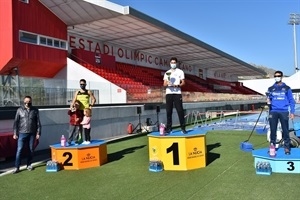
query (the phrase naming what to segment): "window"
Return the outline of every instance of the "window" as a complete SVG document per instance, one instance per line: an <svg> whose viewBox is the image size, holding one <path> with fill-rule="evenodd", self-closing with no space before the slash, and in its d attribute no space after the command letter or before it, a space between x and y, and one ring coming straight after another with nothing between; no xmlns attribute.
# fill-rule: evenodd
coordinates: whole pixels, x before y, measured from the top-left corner
<svg viewBox="0 0 300 200"><path fill-rule="evenodd" d="M37 44L37 35L25 32L20 32L20 41L34 44Z"/></svg>
<svg viewBox="0 0 300 200"><path fill-rule="evenodd" d="M62 49L66 49L67 45L66 46L66 42L62 41L60 41L60 46Z"/></svg>
<svg viewBox="0 0 300 200"><path fill-rule="evenodd" d="M66 41L55 38L53 38L46 36L36 34L22 31L19 32L20 37L20 41L23 42L28 43L45 46L49 47L56 48L64 50L67 50L67 43Z"/></svg>
<svg viewBox="0 0 300 200"><path fill-rule="evenodd" d="M44 37L40 37L40 44L42 45L46 45L47 43L46 44L47 39Z"/></svg>
<svg viewBox="0 0 300 200"><path fill-rule="evenodd" d="M30 0L18 0L24 3L27 3L28 5L29 1Z"/></svg>
<svg viewBox="0 0 300 200"><path fill-rule="evenodd" d="M47 39L47 46L53 46L53 40L48 38Z"/></svg>
<svg viewBox="0 0 300 200"><path fill-rule="evenodd" d="M54 40L54 47L58 47L59 49L60 45L60 44L59 40Z"/></svg>

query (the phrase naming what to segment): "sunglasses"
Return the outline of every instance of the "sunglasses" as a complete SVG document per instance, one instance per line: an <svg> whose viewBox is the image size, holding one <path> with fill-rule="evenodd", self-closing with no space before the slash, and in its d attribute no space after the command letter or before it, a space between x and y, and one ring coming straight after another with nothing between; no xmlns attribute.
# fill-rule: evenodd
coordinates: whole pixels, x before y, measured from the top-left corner
<svg viewBox="0 0 300 200"><path fill-rule="evenodd" d="M274 75L274 77L283 77L280 75Z"/></svg>
<svg viewBox="0 0 300 200"><path fill-rule="evenodd" d="M81 84L79 85L83 85L83 86L87 84Z"/></svg>

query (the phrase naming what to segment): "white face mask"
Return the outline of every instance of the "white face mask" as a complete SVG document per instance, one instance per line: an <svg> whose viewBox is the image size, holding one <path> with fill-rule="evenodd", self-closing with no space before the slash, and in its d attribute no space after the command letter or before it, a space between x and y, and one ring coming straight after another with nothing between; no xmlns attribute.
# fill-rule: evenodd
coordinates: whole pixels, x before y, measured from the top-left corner
<svg viewBox="0 0 300 200"><path fill-rule="evenodd" d="M281 81L281 77L275 77L274 80L275 78L275 82L280 82Z"/></svg>
<svg viewBox="0 0 300 200"><path fill-rule="evenodd" d="M176 68L176 64L171 63L170 65L172 69Z"/></svg>

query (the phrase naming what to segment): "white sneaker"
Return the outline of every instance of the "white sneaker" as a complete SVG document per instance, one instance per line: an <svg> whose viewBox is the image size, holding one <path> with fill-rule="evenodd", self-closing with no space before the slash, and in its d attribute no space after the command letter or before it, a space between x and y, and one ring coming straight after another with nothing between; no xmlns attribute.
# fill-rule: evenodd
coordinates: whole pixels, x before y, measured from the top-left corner
<svg viewBox="0 0 300 200"><path fill-rule="evenodd" d="M81 144L87 144L87 141L85 141Z"/></svg>
<svg viewBox="0 0 300 200"><path fill-rule="evenodd" d="M90 141L86 141L85 145L86 144L90 144L91 142Z"/></svg>

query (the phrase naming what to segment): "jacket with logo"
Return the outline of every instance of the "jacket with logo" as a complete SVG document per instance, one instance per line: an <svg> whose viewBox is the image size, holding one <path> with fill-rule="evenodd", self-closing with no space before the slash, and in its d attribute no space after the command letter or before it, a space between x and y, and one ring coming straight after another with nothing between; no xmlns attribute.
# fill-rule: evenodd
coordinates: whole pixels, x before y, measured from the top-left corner
<svg viewBox="0 0 300 200"><path fill-rule="evenodd" d="M295 100L294 100L292 92L289 86L288 86L284 83L283 83L280 85L279 85L275 83L274 85L268 88L269 98L271 102L270 111L271 112L288 112L290 107L290 113L293 114L295 113Z"/></svg>

